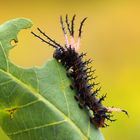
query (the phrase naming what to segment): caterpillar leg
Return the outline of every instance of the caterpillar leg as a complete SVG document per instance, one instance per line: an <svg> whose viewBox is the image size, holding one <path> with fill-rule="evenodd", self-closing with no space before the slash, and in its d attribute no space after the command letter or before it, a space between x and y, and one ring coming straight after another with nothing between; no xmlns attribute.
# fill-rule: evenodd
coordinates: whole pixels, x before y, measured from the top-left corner
<svg viewBox="0 0 140 140"><path fill-rule="evenodd" d="M74 87L73 84L72 86L71 84L70 87L73 91Z"/></svg>

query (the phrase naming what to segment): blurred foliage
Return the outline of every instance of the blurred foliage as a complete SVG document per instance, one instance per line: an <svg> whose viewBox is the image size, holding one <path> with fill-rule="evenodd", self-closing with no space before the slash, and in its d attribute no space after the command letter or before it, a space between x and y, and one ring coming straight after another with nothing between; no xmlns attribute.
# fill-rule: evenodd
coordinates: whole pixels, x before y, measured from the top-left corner
<svg viewBox="0 0 140 140"><path fill-rule="evenodd" d="M87 22L84 27L81 46L81 51L85 51L88 53L88 57L94 59L93 67L97 68L98 81L100 81L102 86L102 94L107 92L108 97L104 104L108 105L112 105L117 107L121 107L128 110L130 117L128 118L122 114L115 114L116 122L109 125L112 125L107 128L101 130L107 140L124 140L132 140L132 139L136 140L140 139L140 135L138 130L140 129L140 124L139 120L140 116L140 112L138 108L140 105L139 99L140 99L139 91L140 91L139 81L140 77L140 44L140 17L139 19L140 11L140 2L137 0L118 0L114 1L110 0L103 1L105 0L87 0L89 1L83 0L84 1L79 0L75 1L73 0L67 1L61 0L57 0L26 1L26 0L22 3L21 1L11 1L7 0L1 2L1 7L0 12L3 13L0 17L0 21L1 25L3 22L13 18L22 17L30 18L35 24L31 30L36 31L35 27L39 27L43 29L51 36L55 38L61 43L65 42L60 28L59 21L59 16L62 15L69 14L71 17L73 14L77 14L77 20L75 25L79 27L79 22L83 17L87 16L88 18ZM47 59L52 57L53 49L44 44L36 39L30 34L30 30L26 31L22 31L19 35L19 41L18 46L14 48L10 55L13 62L19 65L29 67L33 65L42 65ZM2 137L1 133L0 139L7 140Z"/></svg>

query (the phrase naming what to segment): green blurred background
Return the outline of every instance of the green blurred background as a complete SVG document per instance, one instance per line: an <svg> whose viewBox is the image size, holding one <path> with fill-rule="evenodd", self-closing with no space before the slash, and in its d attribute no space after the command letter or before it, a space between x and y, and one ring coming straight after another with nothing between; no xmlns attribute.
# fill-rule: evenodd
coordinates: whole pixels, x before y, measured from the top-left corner
<svg viewBox="0 0 140 140"><path fill-rule="evenodd" d="M81 43L81 51L85 51L88 53L88 57L94 59L93 68L94 66L97 70L96 74L99 76L97 80L101 82L102 88L101 94L108 93L108 97L105 102L105 105L109 105L122 108L128 110L130 116L129 118L122 113L115 113L115 117L118 120L114 123L110 124L110 127L102 129L101 130L104 135L106 140L140 140L140 118L140 110L139 112L140 104L140 81L139 83L140 75L140 2L133 0L71 0L53 0L25 1L12 1L8 0L6 1L1 1L0 6L0 24L10 19L20 17L25 17L31 19L34 23L34 27L31 29L23 31L19 34L19 41L18 46L13 49L10 54L10 57L13 62L21 66L28 67L35 65L39 66L45 63L48 59L52 57L53 49L44 44L32 36L30 33L31 30L36 31L36 27L39 27L46 31L49 35L55 38L59 41L57 42L64 43L63 35L60 28L59 20L59 16L61 15L65 16L66 12L70 16L77 14L76 27L78 27L80 21L84 16L89 18L84 26L84 30ZM5 134L0 129L0 140L8 140Z"/></svg>

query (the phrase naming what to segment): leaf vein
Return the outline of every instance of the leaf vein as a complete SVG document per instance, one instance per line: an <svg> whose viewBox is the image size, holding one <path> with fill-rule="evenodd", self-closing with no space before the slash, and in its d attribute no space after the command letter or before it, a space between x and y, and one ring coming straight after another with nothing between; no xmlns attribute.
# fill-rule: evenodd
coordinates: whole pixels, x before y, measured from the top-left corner
<svg viewBox="0 0 140 140"><path fill-rule="evenodd" d="M9 66L7 56L5 52L2 44L0 40L0 45L2 49L3 55L4 53L5 60L6 62L7 72L9 72Z"/></svg>
<svg viewBox="0 0 140 140"><path fill-rule="evenodd" d="M6 134L9 136L16 135L22 133L28 132L29 131L43 128L51 126L58 125L62 123L67 122L67 120L61 120L63 121L59 121L48 124L46 124L34 127L25 129L24 130L20 130L12 133Z"/></svg>
<svg viewBox="0 0 140 140"><path fill-rule="evenodd" d="M25 83L22 81L18 79L16 78L18 77L16 77L10 73L7 72L1 69L0 70L0 71L6 75L7 75L13 79L13 80L17 82L17 84L18 84L31 92L31 94L33 94L35 96L45 104L47 105L54 110L59 114L65 118L69 123L71 125L72 125L77 132L84 137L84 139L88 140L87 136L86 136L78 126L60 110L53 104L49 101L48 101L46 97L45 97L39 93L33 88L29 86Z"/></svg>
<svg viewBox="0 0 140 140"><path fill-rule="evenodd" d="M63 92L66 103L68 114L69 119L70 117L70 115L69 106L66 94L64 89L62 90ZM57 66L58 72L59 75L63 85L64 85L64 83L61 75L60 70L57 63L55 62Z"/></svg>
<svg viewBox="0 0 140 140"><path fill-rule="evenodd" d="M1 86L5 85L11 82L12 81L14 80L11 79L0 83L0 87Z"/></svg>

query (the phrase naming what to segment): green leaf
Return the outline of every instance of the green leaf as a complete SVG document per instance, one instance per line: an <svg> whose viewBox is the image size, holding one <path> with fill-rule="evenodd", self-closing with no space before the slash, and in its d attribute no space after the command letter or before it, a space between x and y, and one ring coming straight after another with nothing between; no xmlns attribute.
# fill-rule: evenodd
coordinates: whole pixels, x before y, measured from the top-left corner
<svg viewBox="0 0 140 140"><path fill-rule="evenodd" d="M32 26L32 22L27 19L20 18L9 21L4 24L0 26L0 124L5 133L13 140L102 140L104 139L100 131L90 124L89 118L85 110L79 108L77 103L74 98L75 92L70 89L69 87L71 83L70 79L66 76L66 72L65 68L54 59L49 60L44 66L40 67L34 67L29 69L25 69L15 65L9 60L8 55L9 50L14 47L10 44L12 40L18 41L17 37L17 33L22 29L30 28Z"/></svg>

